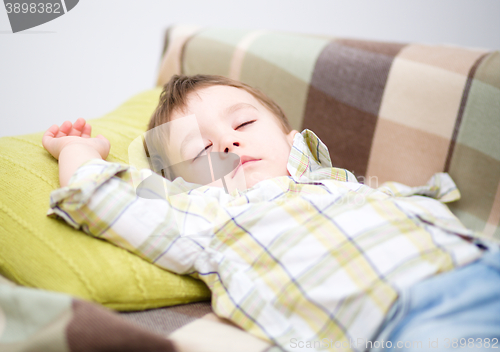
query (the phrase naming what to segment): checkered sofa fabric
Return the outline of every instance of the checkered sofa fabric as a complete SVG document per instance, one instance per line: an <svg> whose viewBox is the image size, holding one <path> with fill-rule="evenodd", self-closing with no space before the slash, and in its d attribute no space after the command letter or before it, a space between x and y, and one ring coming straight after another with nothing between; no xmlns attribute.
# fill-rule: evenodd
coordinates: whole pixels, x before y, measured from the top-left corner
<svg viewBox="0 0 500 352"><path fill-rule="evenodd" d="M353 171L359 180L375 187L386 181L396 181L412 186L422 185L436 172L448 171L461 191L462 198L449 206L466 226L481 232L487 237L500 238L500 52L441 45L391 43L264 31L255 31L177 26L169 28L157 85L162 86L174 74L217 74L240 80L264 91L284 109L294 130L311 129L327 144L333 165Z"/></svg>

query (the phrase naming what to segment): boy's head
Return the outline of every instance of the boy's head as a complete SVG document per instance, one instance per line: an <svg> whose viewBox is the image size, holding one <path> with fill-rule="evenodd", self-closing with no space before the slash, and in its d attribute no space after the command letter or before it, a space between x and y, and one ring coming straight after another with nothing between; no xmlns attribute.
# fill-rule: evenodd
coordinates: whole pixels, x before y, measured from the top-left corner
<svg viewBox="0 0 500 352"><path fill-rule="evenodd" d="M165 124L169 125L168 150L167 156L171 165L184 161L193 167L192 172L196 172L196 164L200 157L210 152L233 153L240 157L241 163L233 174L226 176L225 180L230 182L239 175L243 175L247 188L262 180L279 176L288 176L287 163L294 136L297 131L291 129L288 121L281 108L262 92L238 81L219 76L203 75L190 76L176 75L165 85L160 97L160 101L149 123L148 130L152 130ZM199 138L189 138L196 135ZM195 123L181 123L190 121Z"/></svg>

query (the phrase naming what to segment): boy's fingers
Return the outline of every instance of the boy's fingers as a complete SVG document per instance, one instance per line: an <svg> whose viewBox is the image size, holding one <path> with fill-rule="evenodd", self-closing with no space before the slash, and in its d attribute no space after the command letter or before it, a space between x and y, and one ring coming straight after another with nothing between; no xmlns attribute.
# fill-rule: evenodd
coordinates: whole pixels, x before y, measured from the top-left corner
<svg viewBox="0 0 500 352"><path fill-rule="evenodd" d="M42 140L42 144L45 148L47 142L55 137L59 130L59 126L55 124L48 129L47 129L43 135Z"/></svg>
<svg viewBox="0 0 500 352"><path fill-rule="evenodd" d="M68 134L70 136L81 136L83 127L84 127L85 123L85 121L84 120L79 118L73 123L71 128Z"/></svg>
<svg viewBox="0 0 500 352"><path fill-rule="evenodd" d="M95 137L103 140L108 144L109 147L110 143L108 139L102 135L98 135Z"/></svg>
<svg viewBox="0 0 500 352"><path fill-rule="evenodd" d="M58 132L55 137L57 138L60 137L67 136L70 132L72 128L72 123L69 121L65 121L60 127Z"/></svg>
<svg viewBox="0 0 500 352"><path fill-rule="evenodd" d="M54 124L46 130L43 136L46 137L53 137L57 134L59 130L59 126L55 124Z"/></svg>
<svg viewBox="0 0 500 352"><path fill-rule="evenodd" d="M42 137L42 144L44 148L48 150L50 149L50 144L48 143L53 140L55 135L59 132L59 126L55 125L51 125L45 132Z"/></svg>
<svg viewBox="0 0 500 352"><path fill-rule="evenodd" d="M73 125L71 130L69 134L71 136L81 136L83 132L86 122L83 118L78 118Z"/></svg>
<svg viewBox="0 0 500 352"><path fill-rule="evenodd" d="M91 130L92 128L90 124L86 123L84 124L82 131L82 137L86 138L90 138L91 134Z"/></svg>

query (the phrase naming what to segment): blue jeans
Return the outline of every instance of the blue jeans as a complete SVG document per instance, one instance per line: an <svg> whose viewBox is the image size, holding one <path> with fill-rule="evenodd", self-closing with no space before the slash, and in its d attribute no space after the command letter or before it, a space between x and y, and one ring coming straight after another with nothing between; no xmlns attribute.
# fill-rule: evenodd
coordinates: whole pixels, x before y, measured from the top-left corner
<svg viewBox="0 0 500 352"><path fill-rule="evenodd" d="M431 351L435 352L448 351L500 351L500 252L494 252L486 251L481 258L469 264L451 271L430 278L414 285L402 291L400 296L390 310L383 324L371 351L407 351L418 352Z"/></svg>

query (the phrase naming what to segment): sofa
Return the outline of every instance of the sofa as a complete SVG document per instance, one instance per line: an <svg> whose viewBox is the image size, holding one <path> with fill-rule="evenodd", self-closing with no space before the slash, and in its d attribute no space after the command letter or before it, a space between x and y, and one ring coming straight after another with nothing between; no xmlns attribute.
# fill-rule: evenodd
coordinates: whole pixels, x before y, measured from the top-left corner
<svg viewBox="0 0 500 352"><path fill-rule="evenodd" d="M282 107L294 130L312 129L327 146L333 165L353 172L359 181L376 188L386 181L395 181L411 186L423 185L436 172L448 172L461 191L461 200L449 204L450 209L465 225L487 241L500 242L500 52L491 50L416 43L396 43L260 30L243 30L177 25L166 30L156 86L132 97L114 111L102 117L91 120L95 134L103 134L111 140L110 161L130 163L129 146L145 130L164 84L175 74L217 74L240 80L264 91ZM276 346L251 336L229 322L215 316L210 307L210 292L201 281L167 272L120 248L90 237L60 221L46 216L51 191L58 187L57 162L41 147L41 133L0 138L0 342L0 350L15 346L21 350L51 351L55 349L73 351L107 350L176 351L280 351Z"/></svg>

